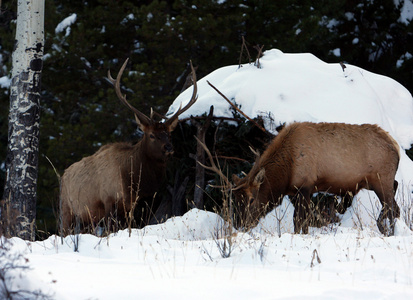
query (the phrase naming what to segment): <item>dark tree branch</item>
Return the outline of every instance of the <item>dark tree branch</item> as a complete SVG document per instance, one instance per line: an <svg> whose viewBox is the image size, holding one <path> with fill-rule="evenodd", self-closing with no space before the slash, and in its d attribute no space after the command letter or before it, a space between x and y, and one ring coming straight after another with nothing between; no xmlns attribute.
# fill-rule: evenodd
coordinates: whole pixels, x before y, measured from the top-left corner
<svg viewBox="0 0 413 300"><path fill-rule="evenodd" d="M243 50L245 49L247 53L248 57L249 63L251 63L251 57L247 47L246 42L244 36L242 36L242 42L240 54L239 61L239 69L241 66L242 62L242 58Z"/></svg>
<svg viewBox="0 0 413 300"><path fill-rule="evenodd" d="M194 200L194 204L196 208L203 209L203 195L204 191L203 188L205 185L205 175L204 168L201 166L205 164L205 152L202 146L198 142L197 146L196 159L196 174L195 183ZM211 121L213 117L213 113L214 107L211 105L209 113L202 126L199 122L193 121L197 128L197 139L205 143L205 136L206 132L210 125Z"/></svg>
<svg viewBox="0 0 413 300"><path fill-rule="evenodd" d="M208 81L206 82L231 105L235 110L251 122L257 127L261 130L266 133L268 133L267 130L260 125L255 121L252 119L242 111L233 103L222 93L213 85Z"/></svg>

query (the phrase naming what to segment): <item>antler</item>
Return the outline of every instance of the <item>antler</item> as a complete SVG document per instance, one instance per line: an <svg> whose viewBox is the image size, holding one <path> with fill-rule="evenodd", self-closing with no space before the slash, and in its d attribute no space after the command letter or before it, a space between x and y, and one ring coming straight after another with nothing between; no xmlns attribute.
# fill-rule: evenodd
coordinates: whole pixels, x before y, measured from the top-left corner
<svg viewBox="0 0 413 300"><path fill-rule="evenodd" d="M126 95L123 95L120 89L120 80L129 59L128 57L123 64L117 76L116 80L112 78L110 71L109 69L108 72L108 78L110 82L114 85L116 93L120 101L126 106L134 112L139 121L145 125L148 125L152 123L152 119L148 117L130 104L126 99Z"/></svg>
<svg viewBox="0 0 413 300"><path fill-rule="evenodd" d="M254 154L256 163L260 158L260 154L259 150L257 150L253 148L250 146L249 147L250 151Z"/></svg>
<svg viewBox="0 0 413 300"><path fill-rule="evenodd" d="M178 111L165 122L166 125L171 125L178 117L180 115L187 110L196 102L197 98L197 82L196 73L193 67L192 62L191 60L190 63L192 75L193 89L193 93L191 99L188 103L184 108L179 107Z"/></svg>
<svg viewBox="0 0 413 300"><path fill-rule="evenodd" d="M198 165L199 164L204 168L212 171L218 174L225 183L225 186L232 188L232 184L231 183L228 179L216 165L212 156L212 155L206 145L202 142L195 136L195 138L205 151L209 159L211 166L207 166L203 164L198 161Z"/></svg>

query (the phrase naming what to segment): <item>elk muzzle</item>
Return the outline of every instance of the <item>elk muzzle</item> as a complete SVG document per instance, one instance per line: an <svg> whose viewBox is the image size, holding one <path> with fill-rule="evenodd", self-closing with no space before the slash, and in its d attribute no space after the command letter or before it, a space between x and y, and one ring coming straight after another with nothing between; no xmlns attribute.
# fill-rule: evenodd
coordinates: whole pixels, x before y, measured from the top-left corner
<svg viewBox="0 0 413 300"><path fill-rule="evenodd" d="M166 143L164 146L164 152L166 156L172 156L174 152L173 147L171 143Z"/></svg>

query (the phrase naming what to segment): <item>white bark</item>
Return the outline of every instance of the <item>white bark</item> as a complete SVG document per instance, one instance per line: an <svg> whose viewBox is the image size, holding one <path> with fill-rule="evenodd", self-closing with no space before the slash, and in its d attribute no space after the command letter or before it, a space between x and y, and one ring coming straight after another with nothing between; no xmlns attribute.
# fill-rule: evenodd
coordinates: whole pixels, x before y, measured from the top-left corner
<svg viewBox="0 0 413 300"><path fill-rule="evenodd" d="M44 38L44 0L18 0L18 5L15 49L13 55L13 64L10 100L8 143L8 150L6 162L7 175L4 196L8 203L8 211L3 207L0 212L2 223L6 219L5 212L10 211L19 212L15 224L7 224L10 235L30 239L34 239L34 229L36 202L38 152L39 144L40 98L40 78L41 74Z"/></svg>
<svg viewBox="0 0 413 300"><path fill-rule="evenodd" d="M44 39L44 0L19 0L18 3L17 22L16 35L16 42L15 49L13 53L13 63L12 78L16 77L22 72L30 70L30 62L34 59L42 59Z"/></svg>

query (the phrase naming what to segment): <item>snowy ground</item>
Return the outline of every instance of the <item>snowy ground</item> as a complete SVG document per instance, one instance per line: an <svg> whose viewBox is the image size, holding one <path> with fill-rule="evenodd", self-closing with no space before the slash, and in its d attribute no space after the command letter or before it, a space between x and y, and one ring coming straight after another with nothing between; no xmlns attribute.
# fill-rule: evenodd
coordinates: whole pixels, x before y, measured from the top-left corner
<svg viewBox="0 0 413 300"><path fill-rule="evenodd" d="M39 289L56 299L250 299L413 299L413 238L411 234L404 236L384 237L373 229L361 229L338 226L314 230L310 235L300 235L285 233L280 236L263 232L238 233L232 235L232 250L229 257L223 258L220 251L227 240L223 237L223 221L215 214L194 209L182 217L174 218L161 225L151 226L141 230L133 230L130 238L127 230L116 233L107 238L100 238L90 235L81 235L79 241L79 252L73 252L73 237L65 237L62 246L60 237L54 236L42 242L29 243L17 238L12 239L13 250L24 252L31 269L22 278L16 277L12 281L15 285L20 284L27 289Z"/></svg>
<svg viewBox="0 0 413 300"><path fill-rule="evenodd" d="M297 121L363 123L379 124L396 139L401 148L401 159L396 177L399 183L396 199L402 211L402 220L397 222L394 237L383 237L378 231L374 220L380 208L375 193L366 191L360 192L342 218L341 224L313 230L307 235L292 234L292 208L287 199L254 229L247 233L225 233L223 221L218 215L204 211L192 210L182 217L171 219L164 224L146 227L140 230L133 230L130 237L128 231L121 231L106 238L80 234L78 252L74 252L75 236L63 238L52 236L47 240L30 243L17 238L9 240L13 245L10 251L0 251L0 276L10 260L31 269L24 272L6 272L9 290L41 291L55 299L300 299L413 299L413 235L407 226L412 226L413 208L413 163L404 152L413 142L413 101L409 91L393 80L347 64L345 70L338 64L328 64L309 54L285 54L273 48L260 59L261 68L252 65L230 66L219 69L198 81L199 100L181 118L208 112L210 104L215 106L215 115L232 116L228 104L206 83L207 79L251 117L271 115L273 121L266 124L268 130L281 123ZM170 113L189 100L192 92L191 88L179 96L170 108ZM11 258L20 253L28 260ZM230 253L227 246L229 235L232 247ZM276 216L284 216L279 223Z"/></svg>

